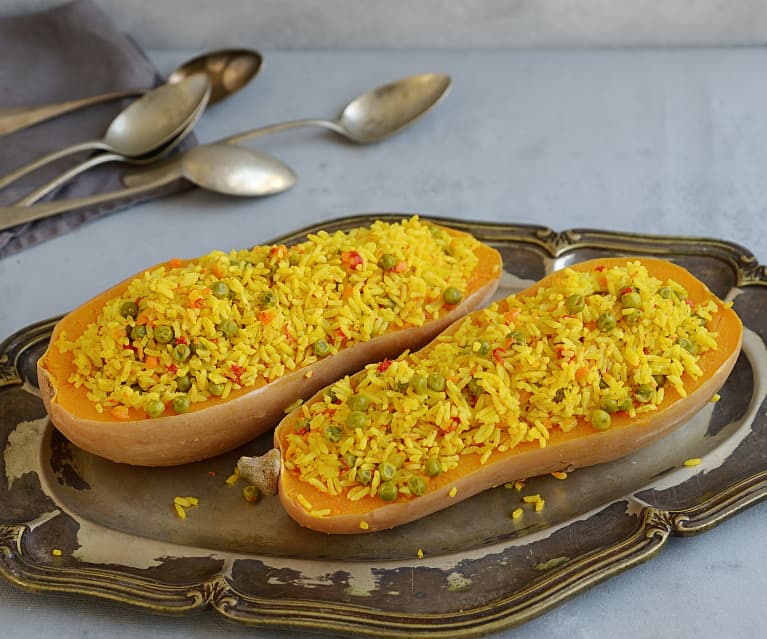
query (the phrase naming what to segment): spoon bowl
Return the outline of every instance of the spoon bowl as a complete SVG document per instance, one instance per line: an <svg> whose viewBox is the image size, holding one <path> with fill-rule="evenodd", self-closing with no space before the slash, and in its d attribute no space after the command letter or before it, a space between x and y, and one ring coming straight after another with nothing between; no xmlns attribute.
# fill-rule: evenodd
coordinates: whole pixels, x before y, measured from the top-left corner
<svg viewBox="0 0 767 639"><path fill-rule="evenodd" d="M272 157L249 148L228 144L208 144L195 147L186 152L181 159L181 175L200 187L216 192L236 196L247 197L271 195L282 192L292 187L297 179L296 174L286 165Z"/></svg>
<svg viewBox="0 0 767 639"><path fill-rule="evenodd" d="M211 84L211 94L209 100L209 105L215 104L237 92L249 83L258 73L263 63L262 55L255 50L240 48L231 48L204 53L184 63L169 75L167 81L171 83L176 83L191 75L202 73L207 76Z"/></svg>
<svg viewBox="0 0 767 639"><path fill-rule="evenodd" d="M150 154L178 137L181 132L191 130L189 124L197 121L208 103L211 91L210 82L204 74L196 74L187 77L182 81L161 85L129 105L126 109L119 113L109 126L103 138L103 149L131 158Z"/></svg>
<svg viewBox="0 0 767 639"><path fill-rule="evenodd" d="M442 100L448 94L451 84L450 76L433 72L409 77L376 88L351 101L342 112L338 122L350 140L362 144L373 143L390 136L418 119Z"/></svg>

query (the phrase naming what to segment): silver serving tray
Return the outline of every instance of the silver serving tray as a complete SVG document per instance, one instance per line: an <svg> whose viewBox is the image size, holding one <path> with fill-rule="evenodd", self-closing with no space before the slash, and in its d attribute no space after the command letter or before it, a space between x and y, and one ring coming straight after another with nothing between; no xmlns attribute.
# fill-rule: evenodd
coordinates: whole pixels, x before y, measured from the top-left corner
<svg viewBox="0 0 767 639"><path fill-rule="evenodd" d="M598 582L654 555L670 536L702 532L767 496L767 270L743 247L712 239L655 236L584 230L557 232L538 226L433 220L470 232L503 253L505 272L499 296L508 294L565 265L604 255L653 255L670 259L689 269L720 297L731 299L746 328L742 354L717 403L708 406L682 428L660 442L616 462L574 471L564 482L550 476L528 479L522 492L500 486L412 524L381 533L333 537L300 528L284 514L277 498L266 498L256 505L244 503L240 486L225 485L239 455L265 452L272 443L269 435L220 458L176 468L146 469L113 464L76 448L51 427L37 393L34 364L47 345L55 319L24 328L0 346L0 574L16 585L32 590L68 592L114 600L161 613L182 613L209 607L231 620L263 627L279 627L381 637L468 636L518 625ZM330 221L274 240L290 244L319 229L347 229L379 219L398 220L402 215L365 215ZM524 495L536 493L545 498L545 509L538 514L528 508L519 520L510 516ZM199 497L200 503L183 521L174 514L173 499L178 495ZM687 468L685 459L701 457L701 465Z"/></svg>

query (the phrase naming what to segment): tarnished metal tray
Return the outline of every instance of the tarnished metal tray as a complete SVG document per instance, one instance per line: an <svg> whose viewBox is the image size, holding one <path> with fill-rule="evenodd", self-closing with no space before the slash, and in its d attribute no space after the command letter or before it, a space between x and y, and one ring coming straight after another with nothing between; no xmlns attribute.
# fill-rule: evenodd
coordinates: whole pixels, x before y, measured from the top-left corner
<svg viewBox="0 0 767 639"><path fill-rule="evenodd" d="M22 588L97 596L164 613L180 613L209 607L231 620L256 625L375 636L471 636L520 624L598 582L654 555L670 535L701 532L767 496L767 271L742 247L716 240L576 230L559 233L543 227L436 220L473 233L502 251L506 271L499 295L507 294L567 264L595 257L620 254L664 256L688 268L722 298L731 299L746 328L742 354L717 403L709 405L681 429L655 445L618 461L572 472L564 482L549 476L529 479L521 492L501 486L412 524L382 533L333 537L300 528L283 513L276 497L247 505L239 487L225 484L239 454L267 451L272 441L269 434L239 451L205 462L170 469L142 469L113 464L74 447L51 427L37 393L34 367L47 343L55 320L33 325L8 338L0 349L0 574ZM398 214L341 218L278 239L289 243L320 229L346 229L378 219L399 219ZM509 517L525 494L540 493L547 504L541 513L528 509L520 519ZM178 495L199 497L200 503L183 521L174 514L173 499ZM697 467L683 465L691 456L703 459Z"/></svg>

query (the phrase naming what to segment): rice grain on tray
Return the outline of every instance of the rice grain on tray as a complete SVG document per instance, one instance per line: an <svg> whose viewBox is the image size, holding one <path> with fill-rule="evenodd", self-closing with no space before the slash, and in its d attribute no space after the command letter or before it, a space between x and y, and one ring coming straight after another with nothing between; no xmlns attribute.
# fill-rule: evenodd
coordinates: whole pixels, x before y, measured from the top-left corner
<svg viewBox="0 0 767 639"><path fill-rule="evenodd" d="M581 419L600 431L610 428L611 414L622 413L632 416L657 409L669 387L684 396L683 376L700 377L699 356L717 346L717 334L708 330L706 323L718 309L714 303L693 304L680 284L651 277L639 261L624 265L584 272L567 269L556 285L540 288L531 296L512 296L459 321L456 330L439 336L425 353L407 353L385 366L370 364L354 381L348 376L333 384L323 400L301 405L301 429L289 435L284 468L321 492L355 501L366 499L391 501L400 496L418 496L445 481L463 456L473 456L484 465L495 455L524 444L545 447L553 430L571 431ZM544 501L536 496L524 498L540 512ZM506 484L519 490L525 485L520 481Z"/></svg>
<svg viewBox="0 0 767 639"><path fill-rule="evenodd" d="M467 290L467 277L479 261L473 250L480 244L469 235L454 236L414 216L399 223L374 222L370 227L335 233L320 232L295 246L271 245L227 253L216 251L190 262L175 260L133 279L124 294L107 302L97 318L73 342L63 333L55 345L64 352L71 352L75 369L68 382L87 389L87 395L98 411L119 419L130 419L129 410L137 410L153 418L170 411L181 413L212 396L226 398L235 389L257 387L355 343L363 342L396 327L421 326L450 307L444 295Z"/></svg>

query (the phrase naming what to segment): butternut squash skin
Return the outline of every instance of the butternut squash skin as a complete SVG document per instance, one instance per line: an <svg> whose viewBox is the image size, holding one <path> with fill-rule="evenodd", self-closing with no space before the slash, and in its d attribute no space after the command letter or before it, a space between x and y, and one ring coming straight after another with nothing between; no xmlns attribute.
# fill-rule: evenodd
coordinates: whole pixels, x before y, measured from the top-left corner
<svg viewBox="0 0 767 639"><path fill-rule="evenodd" d="M741 347L742 325L735 312L715 297L706 286L684 269L666 261L648 258L640 260L651 275L661 280L672 279L683 285L694 303L713 299L719 309L707 327L719 333L718 350L706 352L698 362L705 374L695 380L685 375L684 384L688 396L683 398L670 389L657 411L630 417L626 414L614 414L610 430L599 431L583 420L571 431L552 430L547 446L541 449L537 443L524 443L503 453L496 451L483 466L476 454L462 457L458 467L430 480L429 490L421 497L398 497L393 503L370 497L353 503L343 496L332 497L300 480L296 473L282 468L277 481L279 498L287 513L302 526L326 533L351 534L387 529L413 521L447 507L489 488L514 480L607 462L629 454L663 437L682 425L711 400L724 383L737 360ZM287 437L293 430L301 411L292 411L275 430L275 449L282 451L287 450ZM599 265L610 266L625 264L638 258L612 258L593 260L571 266L575 270L592 269ZM298 499L299 495L316 509L331 510L328 516L316 517L309 514ZM518 295L530 295L539 287L548 285L560 275L553 273ZM446 333L454 332L461 320L446 329ZM308 401L321 401L322 391ZM427 345L420 353L426 353L432 345Z"/></svg>
<svg viewBox="0 0 767 639"><path fill-rule="evenodd" d="M134 419L119 421L106 413L97 413L94 404L87 399L83 389L77 389L67 381L72 371L72 354L62 354L54 345L63 330L73 340L95 319L104 303L124 291L132 277L95 297L61 319L54 329L49 347L38 362L37 369L41 397L53 425L74 444L87 451L115 462L141 466L172 466L203 460L234 449L273 428L284 415L285 408L298 399L305 399L340 377L358 370L369 362L395 356L407 349L419 348L459 317L485 304L497 289L502 271L500 253L486 245L480 243L476 250L480 262L468 279L468 289L461 301L438 318L419 327L409 327L380 335L367 342L359 343L259 387L235 391L226 399L214 398L193 405L188 413L167 415L151 419L133 413ZM461 232L445 228L448 233L458 236ZM305 375L311 369L311 378Z"/></svg>

